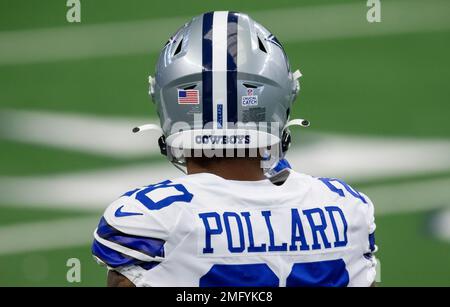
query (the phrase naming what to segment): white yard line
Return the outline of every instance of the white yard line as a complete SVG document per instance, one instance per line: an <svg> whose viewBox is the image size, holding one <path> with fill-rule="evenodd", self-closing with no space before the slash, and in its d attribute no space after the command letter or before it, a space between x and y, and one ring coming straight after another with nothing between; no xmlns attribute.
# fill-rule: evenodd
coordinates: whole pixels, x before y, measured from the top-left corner
<svg viewBox="0 0 450 307"><path fill-rule="evenodd" d="M28 143L47 146L116 158L130 158L159 153L159 148L151 145L157 144L158 135L149 131L136 134L132 133L132 129L149 121L143 118L108 118L89 115L77 115L79 114L10 110L0 110L0 137L6 139Z"/></svg>
<svg viewBox="0 0 450 307"><path fill-rule="evenodd" d="M86 245L93 241L93 233L101 214L95 217L66 218L52 221L47 221L17 224L0 227L0 255L4 255L27 252ZM424 180L420 182L410 183L400 183L370 187L363 191L369 195L375 204L377 217L390 214L432 210L430 209L450 208L450 179L442 179ZM435 228L435 233L445 240L450 240L450 211L444 211L448 212L433 224Z"/></svg>
<svg viewBox="0 0 450 307"><path fill-rule="evenodd" d="M425 1L412 0L408 1L382 1L382 23L370 24L366 21L366 2L288 8L275 10L249 12L252 17L265 25L284 42L295 42L397 34L436 31L450 31L450 20L447 15L450 10L450 2L445 0ZM181 25L189 20L191 16L149 20L109 23L94 25L70 25L58 28L6 31L0 33L0 65L8 65L47 62L85 58L158 52L171 34Z"/></svg>
<svg viewBox="0 0 450 307"><path fill-rule="evenodd" d="M47 221L15 224L8 226L0 227L0 255L4 255L34 251L42 251L50 249L63 248L87 244L92 240L94 231L99 219L98 217L85 217L81 218L68 218L51 221Z"/></svg>
<svg viewBox="0 0 450 307"><path fill-rule="evenodd" d="M73 208L97 211L105 207L111 202L124 193L139 186L148 185L179 176L181 173L175 168L168 165L157 165L144 164L111 169L104 170L84 172L69 174L28 177L0 177L0 203L9 204L17 204L17 206L30 206L54 208Z"/></svg>
<svg viewBox="0 0 450 307"><path fill-rule="evenodd" d="M443 178L441 179L428 179L411 182L383 184L376 186L372 186L362 189L362 192L369 196L375 205L376 215L386 215L400 213L423 211L427 211L433 209L446 208L450 208L450 178Z"/></svg>

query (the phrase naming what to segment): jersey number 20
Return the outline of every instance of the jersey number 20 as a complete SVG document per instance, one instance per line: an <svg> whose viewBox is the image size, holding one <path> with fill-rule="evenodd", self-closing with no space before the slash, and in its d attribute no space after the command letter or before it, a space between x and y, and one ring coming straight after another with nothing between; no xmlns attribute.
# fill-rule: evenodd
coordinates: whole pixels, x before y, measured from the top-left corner
<svg viewBox="0 0 450 307"><path fill-rule="evenodd" d="M280 280L267 264L255 264L213 265L209 271L205 275L200 278L199 287L237 287L241 286L262 287L279 287ZM294 263L285 283L286 287L344 287L348 285L349 279L349 275L344 262L341 258L336 260L332 260L316 262L300 263Z"/></svg>

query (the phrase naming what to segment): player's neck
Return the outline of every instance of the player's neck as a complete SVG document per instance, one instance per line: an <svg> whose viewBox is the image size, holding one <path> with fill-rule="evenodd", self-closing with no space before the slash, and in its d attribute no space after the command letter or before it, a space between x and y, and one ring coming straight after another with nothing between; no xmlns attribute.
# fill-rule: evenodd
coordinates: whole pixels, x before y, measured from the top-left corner
<svg viewBox="0 0 450 307"><path fill-rule="evenodd" d="M187 168L188 174L205 173L211 173L228 180L252 181L256 181L265 179L264 173L259 159L245 158L210 159L201 158L203 159L187 159Z"/></svg>

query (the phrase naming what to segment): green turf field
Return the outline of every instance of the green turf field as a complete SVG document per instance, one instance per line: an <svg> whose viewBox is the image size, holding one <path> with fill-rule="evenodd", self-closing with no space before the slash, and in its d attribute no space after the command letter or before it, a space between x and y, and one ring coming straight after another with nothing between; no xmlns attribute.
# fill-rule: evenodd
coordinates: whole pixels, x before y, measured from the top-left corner
<svg viewBox="0 0 450 307"><path fill-rule="evenodd" d="M272 29L284 45L292 66L302 70L302 90L294 109L294 114L311 120L313 134L307 135L314 144L314 133L321 135L335 134L368 138L409 140L418 144L403 156L404 161L410 159L417 150L427 153L427 142L440 143L431 154L440 155L441 163L425 154L405 171L368 174L363 173L346 178L352 185L371 196L377 210L377 238L381 268L381 285L388 286L450 285L450 234L437 235L432 226L433 217L450 208L449 180L450 176L450 151L447 145L450 140L450 57L450 19L441 17L450 7L446 1L382 1L382 23L369 25L365 19L367 1L286 1L228 1L156 1L82 0L80 24L67 24L65 1L2 0L0 4L0 110L86 116L117 119L124 118L156 118L154 108L147 95L147 75L153 72L159 48L163 46L166 37L180 26L170 20L188 21L191 16L210 10L229 10L242 11L263 18L256 20ZM0 286L15 285L102 286L105 282L105 271L91 259L89 239L96 224L89 222L99 216L108 203L83 202L83 206L65 200L58 204L10 198L3 189L0 198L0 244L13 247L0 249ZM169 163L154 153L135 155L110 155L78 148L32 141L1 131L6 118L0 116L0 182L38 182L53 178L69 178L104 171L128 168L144 164L158 167ZM64 234L69 228L57 229L58 221L81 220L79 237L71 227L66 244L59 244L45 235L51 233ZM82 265L82 283L66 282L67 258L80 258ZM289 12L314 12L318 19L311 19L314 24L305 24L308 19L287 18ZM140 29L141 22L143 26L163 24L169 26ZM14 245L28 235L24 242L15 252ZM125 191L113 191L111 201ZM24 188L21 194L38 193ZM36 232L22 230L36 226ZM320 22L321 14L329 17ZM136 39L137 45L126 45Z"/></svg>

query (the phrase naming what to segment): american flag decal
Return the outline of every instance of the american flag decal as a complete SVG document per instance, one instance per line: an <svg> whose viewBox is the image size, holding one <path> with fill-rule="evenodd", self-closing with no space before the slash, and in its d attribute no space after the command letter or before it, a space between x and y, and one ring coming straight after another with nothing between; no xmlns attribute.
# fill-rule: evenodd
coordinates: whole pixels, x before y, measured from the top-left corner
<svg viewBox="0 0 450 307"><path fill-rule="evenodd" d="M178 93L178 100L177 100L179 104L199 104L199 91L197 90L180 90L179 88Z"/></svg>

